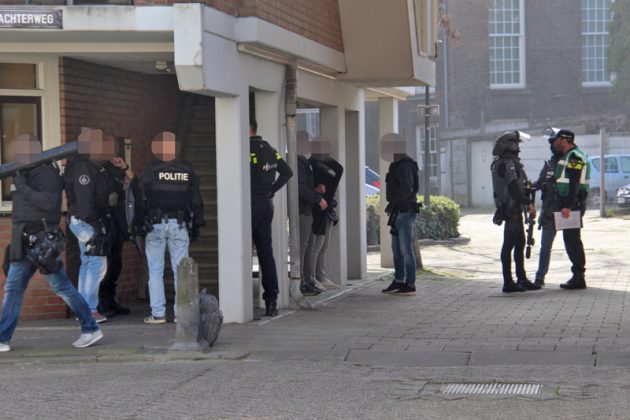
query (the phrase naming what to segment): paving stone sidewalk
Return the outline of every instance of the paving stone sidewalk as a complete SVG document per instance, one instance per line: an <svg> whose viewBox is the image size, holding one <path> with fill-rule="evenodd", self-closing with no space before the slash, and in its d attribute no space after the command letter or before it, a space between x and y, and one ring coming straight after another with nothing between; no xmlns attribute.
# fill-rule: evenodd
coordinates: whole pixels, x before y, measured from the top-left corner
<svg viewBox="0 0 630 420"><path fill-rule="evenodd" d="M380 257L378 253L368 255L369 278L337 291L330 291L319 296L316 311L281 311L277 318L224 326L219 339L206 358L264 360L346 361L355 364L375 366L474 366L533 365L630 366L630 312L627 308L628 268L627 234L630 230L630 221L616 218L600 219L595 212L588 211L583 236L586 250L588 290L563 291L557 286L571 277L561 235L556 238L546 287L540 291L511 294L502 294L499 255L503 229L492 224L490 214L473 214L462 217L460 232L471 241L462 244L422 246L423 262L428 271L418 278L416 297L400 297L380 293L389 281L377 279L389 272L379 267ZM69 345L79 332L74 321L23 322L19 325L12 344L14 351L0 355L0 362L72 362L80 361L115 362L169 359L165 352L174 340L175 325L143 325L144 305L134 307L134 314L128 317L118 317L103 326L105 337L99 345L86 349L74 349ZM527 260L527 271L533 278L539 250L535 247L531 260Z"/></svg>

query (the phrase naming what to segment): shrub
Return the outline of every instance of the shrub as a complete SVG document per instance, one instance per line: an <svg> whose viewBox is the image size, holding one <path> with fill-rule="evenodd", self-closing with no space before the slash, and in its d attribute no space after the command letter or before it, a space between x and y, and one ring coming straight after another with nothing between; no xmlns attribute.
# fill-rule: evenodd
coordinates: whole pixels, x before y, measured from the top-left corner
<svg viewBox="0 0 630 420"><path fill-rule="evenodd" d="M460 214L460 207L456 202L445 196L430 196L430 203L429 207L423 207L420 209L416 228L419 239L442 239L455 238L460 236L458 229ZM380 198L377 193L376 195L366 196L366 208L374 206L376 215L376 224L377 230L380 223ZM422 202L424 197L419 196L417 201Z"/></svg>

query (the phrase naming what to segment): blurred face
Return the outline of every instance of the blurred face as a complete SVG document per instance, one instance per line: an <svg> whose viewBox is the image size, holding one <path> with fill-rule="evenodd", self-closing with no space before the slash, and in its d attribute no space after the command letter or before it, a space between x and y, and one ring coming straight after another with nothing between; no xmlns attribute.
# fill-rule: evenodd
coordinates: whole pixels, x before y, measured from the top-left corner
<svg viewBox="0 0 630 420"><path fill-rule="evenodd" d="M34 136L28 135L21 135L16 138L10 145L14 159L18 162L23 164L27 164L32 162L34 156L41 153L41 143Z"/></svg>
<svg viewBox="0 0 630 420"><path fill-rule="evenodd" d="M553 148L557 151L563 153L564 153L569 150L570 146L570 145L567 139L563 137L557 137L553 142Z"/></svg>
<svg viewBox="0 0 630 420"><path fill-rule="evenodd" d="M166 162L176 159L176 146L175 135L170 132L164 132L157 135L154 139L151 146L152 151L155 157L160 160Z"/></svg>

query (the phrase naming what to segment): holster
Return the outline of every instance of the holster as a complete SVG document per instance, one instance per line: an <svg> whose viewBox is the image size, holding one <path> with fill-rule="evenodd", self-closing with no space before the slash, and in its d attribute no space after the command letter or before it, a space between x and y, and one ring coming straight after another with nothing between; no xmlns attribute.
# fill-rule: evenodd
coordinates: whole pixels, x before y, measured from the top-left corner
<svg viewBox="0 0 630 420"><path fill-rule="evenodd" d="M86 246L86 250L84 254L88 256L107 256L111 248L111 238L105 226L101 220L92 224L94 232L94 235L87 241Z"/></svg>
<svg viewBox="0 0 630 420"><path fill-rule="evenodd" d="M36 265L42 274L52 274L60 271L63 265L59 257L65 248L65 235L58 225L54 225L34 234L23 236L26 257Z"/></svg>

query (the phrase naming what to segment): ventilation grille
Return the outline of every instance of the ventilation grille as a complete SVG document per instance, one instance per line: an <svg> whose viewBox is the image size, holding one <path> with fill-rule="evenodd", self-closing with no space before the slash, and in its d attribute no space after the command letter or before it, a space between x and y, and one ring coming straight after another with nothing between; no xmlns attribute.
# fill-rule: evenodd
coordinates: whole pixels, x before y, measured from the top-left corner
<svg viewBox="0 0 630 420"><path fill-rule="evenodd" d="M513 383L509 384L505 383L473 383L463 384L449 384L441 388L441 393L453 395L457 394L458 395L537 395L539 392L542 386L541 384L517 384Z"/></svg>

